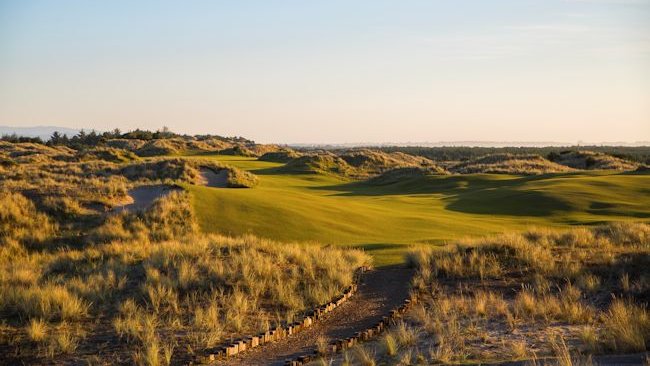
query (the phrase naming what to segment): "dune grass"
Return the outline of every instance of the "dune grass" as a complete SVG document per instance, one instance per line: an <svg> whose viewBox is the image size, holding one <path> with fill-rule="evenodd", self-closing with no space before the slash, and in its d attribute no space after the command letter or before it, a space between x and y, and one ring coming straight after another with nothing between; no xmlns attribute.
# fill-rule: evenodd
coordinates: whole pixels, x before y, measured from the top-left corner
<svg viewBox="0 0 650 366"><path fill-rule="evenodd" d="M235 156L201 155L201 158L212 159L255 173L259 178L259 185L253 190L227 191L187 185L202 231L239 235L249 233L278 240L314 240L330 244L359 246L371 253L379 265L401 262L405 251L411 245L437 244L467 236L479 236L507 231L522 231L532 226L563 227L580 224L595 224L611 221L650 220L650 174L603 171L526 176L486 174L418 176L390 184L352 181L326 174L289 174L278 169L282 164Z"/></svg>
<svg viewBox="0 0 650 366"><path fill-rule="evenodd" d="M417 296L417 303L379 339L360 345L376 364L473 364L525 360L525 364L537 364L536 360L553 356L559 365L598 364L581 362L603 354L623 354L645 352L650 348L650 318L646 301L650 285L650 225L639 223L615 223L600 226L565 229L540 229L458 241L440 250L422 248L409 252L408 261L416 270L411 289ZM540 364L550 364L545 360Z"/></svg>
<svg viewBox="0 0 650 366"><path fill-rule="evenodd" d="M67 355L73 355L79 361L93 355L112 360L115 364L166 365L172 358L175 364L183 364L206 349L245 335L267 330L275 325L289 323L309 309L328 301L353 281L354 271L360 266L370 264L370 258L364 252L323 246L315 243L281 243L248 235L236 238L223 236L198 234L186 192L175 192L159 199L145 212L113 214L88 237L88 243L63 249L32 247L32 241L12 234L13 244L0 246L0 314L3 329L0 333L0 351L7 353L0 362L36 364L66 360ZM105 354L98 340L110 347L112 357Z"/></svg>

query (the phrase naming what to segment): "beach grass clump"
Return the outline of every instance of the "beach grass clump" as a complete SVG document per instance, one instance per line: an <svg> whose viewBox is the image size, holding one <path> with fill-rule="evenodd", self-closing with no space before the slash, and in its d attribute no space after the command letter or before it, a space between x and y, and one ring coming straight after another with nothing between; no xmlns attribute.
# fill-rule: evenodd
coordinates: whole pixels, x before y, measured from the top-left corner
<svg viewBox="0 0 650 366"><path fill-rule="evenodd" d="M558 164L546 159L540 155L530 154L518 154L503 153L499 154L491 154L474 159L459 163L449 168L450 171L454 173L466 174L483 173L508 174L535 175L540 174L569 172L574 170L567 166Z"/></svg>
<svg viewBox="0 0 650 366"><path fill-rule="evenodd" d="M510 354L513 360L531 355L530 342L524 343L522 337L537 342L533 353L539 357L561 355L567 360L582 352L605 352L622 353L646 351L650 345L650 321L645 300L650 289L650 266L649 225L645 223L614 223L607 225L560 230L556 229L534 229L521 233L504 234L478 239L460 240L444 249L435 250L419 248L408 254L407 261L418 270L412 282L415 290L420 294L420 303L410 311L409 318L430 338L431 360L437 362L450 362L470 359L480 362L501 359L502 355ZM565 344L556 340L559 331L567 338ZM494 346L489 351L484 348L485 341ZM403 332L401 324L395 330Z"/></svg>

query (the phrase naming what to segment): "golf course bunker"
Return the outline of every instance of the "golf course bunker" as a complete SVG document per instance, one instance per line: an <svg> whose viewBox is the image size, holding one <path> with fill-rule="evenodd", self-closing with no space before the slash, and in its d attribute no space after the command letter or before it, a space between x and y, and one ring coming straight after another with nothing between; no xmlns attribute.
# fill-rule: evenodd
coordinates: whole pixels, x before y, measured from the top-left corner
<svg viewBox="0 0 650 366"><path fill-rule="evenodd" d="M126 211L131 212L145 209L150 207L156 199L163 197L175 191L180 189L169 185L153 185L149 186L141 186L129 190L128 194L132 202L116 207L115 211L117 212Z"/></svg>
<svg viewBox="0 0 650 366"><path fill-rule="evenodd" d="M203 168L201 170L202 184L209 187L224 188L228 187L228 169L223 169L216 172L211 169Z"/></svg>

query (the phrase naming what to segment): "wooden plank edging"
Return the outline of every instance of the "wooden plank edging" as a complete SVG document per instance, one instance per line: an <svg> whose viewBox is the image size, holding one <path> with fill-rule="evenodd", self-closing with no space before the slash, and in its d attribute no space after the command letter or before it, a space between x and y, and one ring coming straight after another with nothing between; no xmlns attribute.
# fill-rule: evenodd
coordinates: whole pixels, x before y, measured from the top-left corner
<svg viewBox="0 0 650 366"><path fill-rule="evenodd" d="M246 337L223 346L215 351L206 351L204 355L197 356L194 363L202 364L209 363L217 359L235 356L247 350L256 348L272 342L279 341L310 327L317 321L341 305L356 293L360 276L370 268L366 266L363 266L356 269L354 275L353 283L344 289L342 294L335 297L327 303L307 312L305 317L300 320L284 326L279 325L268 331L259 334ZM305 360L304 363L310 362Z"/></svg>
<svg viewBox="0 0 650 366"><path fill-rule="evenodd" d="M362 331L356 333L353 337L335 340L329 343L326 353L321 353L316 349L312 355L302 356L293 359L285 360L285 366L301 366L309 363L329 354L334 354L353 347L357 344L374 339L384 332L391 325L396 324L399 319L409 310L411 306L417 303L417 296L413 295L410 299L406 299L402 305L390 311L389 315L382 317L382 320L374 326Z"/></svg>

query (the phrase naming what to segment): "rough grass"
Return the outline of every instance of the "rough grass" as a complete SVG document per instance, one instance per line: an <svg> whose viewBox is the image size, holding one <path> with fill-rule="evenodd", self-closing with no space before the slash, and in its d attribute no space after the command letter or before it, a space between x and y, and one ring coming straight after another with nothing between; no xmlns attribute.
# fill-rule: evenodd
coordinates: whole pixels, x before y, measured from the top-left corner
<svg viewBox="0 0 650 366"><path fill-rule="evenodd" d="M463 174L482 173L513 174L522 174L529 175L567 172L573 169L550 161L538 155L531 154L527 155L505 154L498 154L488 155L465 162L460 163L451 167L450 171Z"/></svg>
<svg viewBox="0 0 650 366"><path fill-rule="evenodd" d="M92 230L88 240L92 243L118 241L141 240L157 241L177 239L198 233L198 226L196 222L194 213L189 203L189 198L187 192L175 191L164 197L157 199L147 211L129 212L124 211L118 214L106 216L103 224Z"/></svg>
<svg viewBox="0 0 650 366"><path fill-rule="evenodd" d="M33 250L27 247L13 253L3 252L0 256L0 313L6 327L0 337L0 350L14 362L40 363L48 359L64 362L68 354L75 354L75 360L97 356L119 363L165 364L171 362L185 362L192 353L221 344L232 337L263 331L276 324L288 321L305 311L329 300L352 282L354 269L369 262L368 256L361 252L309 244L280 243L251 236L236 238L212 235L197 235L186 193L173 193L155 203L151 209L142 213L111 216L94 239L84 246L62 250ZM103 354L95 337L109 344L110 353Z"/></svg>
<svg viewBox="0 0 650 366"><path fill-rule="evenodd" d="M282 163L286 163L303 155L302 154L291 149L283 149L283 150L271 152L268 152L260 156L257 160L264 161Z"/></svg>
<svg viewBox="0 0 650 366"><path fill-rule="evenodd" d="M210 169L214 171L228 170L228 187L235 188L249 188L254 187L257 183L257 177L253 174L228 165L218 163L214 161L198 159L170 158L158 158L151 160L127 165L122 167L119 174L124 176L130 180L145 184L159 183L172 184L188 183L193 184L201 184L202 180L200 173L200 169Z"/></svg>
<svg viewBox="0 0 650 366"><path fill-rule="evenodd" d="M22 195L17 193L0 192L0 250L8 250L11 248L18 248L22 245L31 245L41 243L52 236L56 231L56 224L46 215L38 211L33 203Z"/></svg>
<svg viewBox="0 0 650 366"><path fill-rule="evenodd" d="M357 149L341 153L338 155L351 166L357 169L357 176L373 176L391 170L401 168L426 168L430 167L434 171L437 167L432 161L423 157L411 155L399 152L389 153L367 149Z"/></svg>
<svg viewBox="0 0 650 366"><path fill-rule="evenodd" d="M245 156L243 157L255 157L258 155L254 151L243 145L237 145L221 150L220 149L219 154L224 155Z"/></svg>
<svg viewBox="0 0 650 366"><path fill-rule="evenodd" d="M27 195L34 201L45 206L53 206L53 200L74 199L81 206L89 206L94 204L113 205L125 198L129 186L126 178L115 173L119 165L102 160L96 160L79 162L75 161L53 160L57 155L46 155L38 153L41 157L35 161L19 162L10 168L0 167L0 191L20 193ZM49 207L56 211L65 206L71 206L64 202L58 207Z"/></svg>
<svg viewBox="0 0 650 366"><path fill-rule="evenodd" d="M375 176L388 171L403 168L421 168L436 171L444 172L444 170L436 166L431 160L421 157L406 154L398 152L390 153L366 149L357 149L341 152L337 154L325 151L296 156L288 161L283 161L287 155L296 155L292 152L284 153L275 153L264 158L260 158L261 161L268 161L287 162L279 171L295 173L329 174L342 177L356 179L364 179Z"/></svg>
<svg viewBox="0 0 650 366"><path fill-rule="evenodd" d="M75 157L81 161L97 160L101 160L116 163L126 163L134 161L139 160L139 157L130 151L126 150L108 147L96 147L82 150L76 153Z"/></svg>
<svg viewBox="0 0 650 366"><path fill-rule="evenodd" d="M295 158L286 163L283 167L279 169L282 172L298 174L331 174L346 177L353 176L356 174L356 170L346 162L346 161L334 154L324 152L305 155Z"/></svg>
<svg viewBox="0 0 650 366"><path fill-rule="evenodd" d="M403 182L412 179L422 178L428 175L433 175L450 174L445 169L435 166L430 166L425 168L421 167L409 167L395 168L387 171L369 180L369 184L380 185L393 184Z"/></svg>
<svg viewBox="0 0 650 366"><path fill-rule="evenodd" d="M419 268L414 280L414 289L421 294L421 304L410 313L410 320L429 335L418 342L419 347L431 347L434 360L447 362L464 360L493 361L527 357L560 356L565 360L572 360L576 353L621 353L646 351L650 345L650 322L646 302L650 287L650 225L629 223L568 230L537 229L520 234L502 235L483 239L462 241L447 250L419 250L409 253L409 263ZM626 285L619 279L623 276L636 279L633 284ZM402 324L394 332L404 332ZM559 341L556 334L563 334Z"/></svg>
<svg viewBox="0 0 650 366"><path fill-rule="evenodd" d="M599 170L616 170L629 171L637 169L640 165L640 164L599 152L585 151L568 151L558 154L554 154L549 157L558 164L564 165L576 169Z"/></svg>

